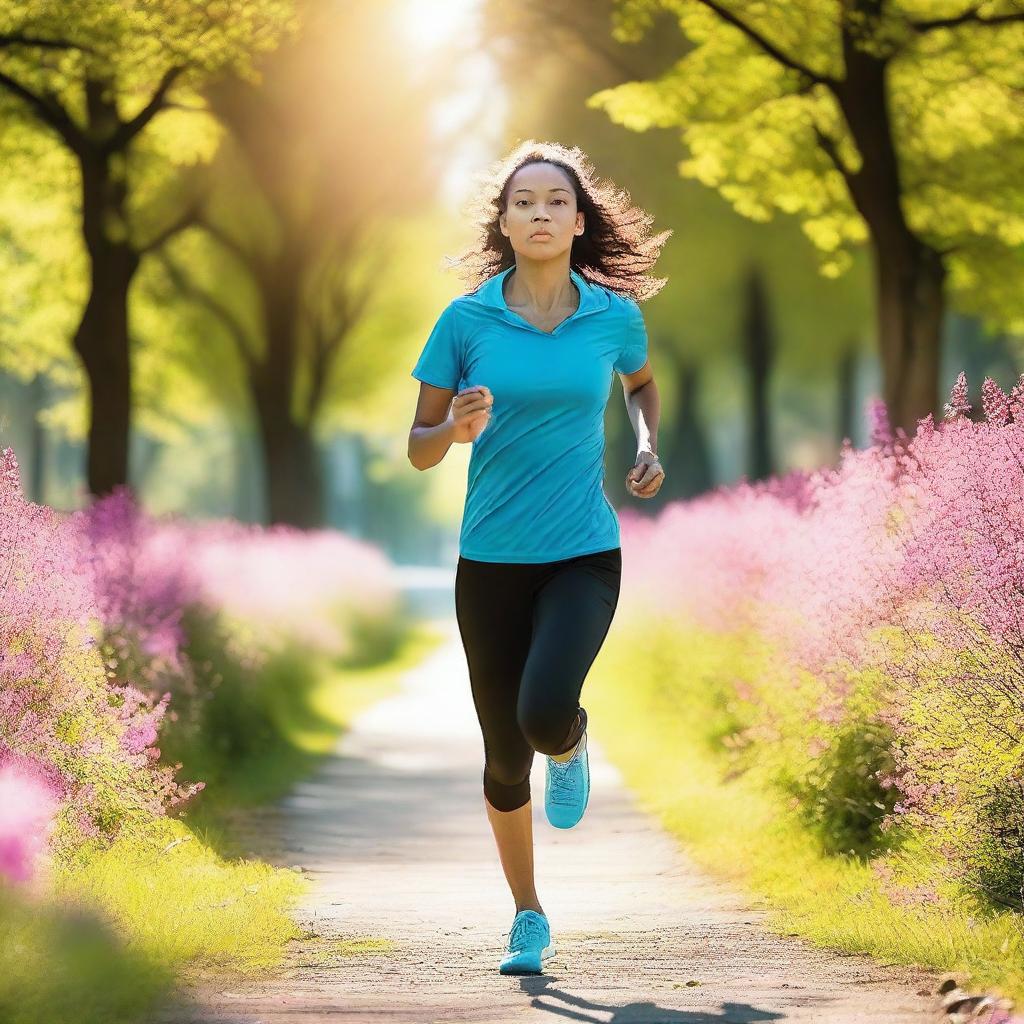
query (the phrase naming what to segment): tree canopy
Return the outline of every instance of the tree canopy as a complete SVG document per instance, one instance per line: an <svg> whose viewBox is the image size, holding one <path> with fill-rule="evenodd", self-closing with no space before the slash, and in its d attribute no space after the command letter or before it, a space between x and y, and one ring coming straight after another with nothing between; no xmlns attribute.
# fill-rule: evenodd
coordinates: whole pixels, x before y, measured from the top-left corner
<svg viewBox="0 0 1024 1024"><path fill-rule="evenodd" d="M895 0L886 4L809 0L731 4L721 0L618 0L613 35L621 41L639 40L663 11L674 15L690 46L665 73L650 81L632 81L598 92L588 101L628 128L678 127L691 155L678 164L679 173L716 189L743 215L763 222L779 211L795 215L820 256L821 271L834 277L850 266L852 247L867 240L868 230L851 183L873 175L875 154L860 151L841 97L860 54L885 62L890 132L897 158L901 208L912 231L945 258L950 296L959 307L1012 330L1024 329L1024 184L1018 169L1024 165L1024 10L1013 0L968 5L944 0Z"/></svg>

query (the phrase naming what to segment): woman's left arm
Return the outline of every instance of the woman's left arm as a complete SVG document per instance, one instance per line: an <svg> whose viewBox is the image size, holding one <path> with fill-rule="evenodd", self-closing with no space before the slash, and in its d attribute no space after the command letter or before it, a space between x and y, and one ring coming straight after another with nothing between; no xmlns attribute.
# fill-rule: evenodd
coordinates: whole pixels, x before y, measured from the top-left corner
<svg viewBox="0 0 1024 1024"><path fill-rule="evenodd" d="M639 498L650 498L657 494L666 476L657 455L657 433L660 415L660 397L649 361L635 373L621 376L628 415L637 439L637 454L635 463L626 476L626 486L630 493Z"/></svg>

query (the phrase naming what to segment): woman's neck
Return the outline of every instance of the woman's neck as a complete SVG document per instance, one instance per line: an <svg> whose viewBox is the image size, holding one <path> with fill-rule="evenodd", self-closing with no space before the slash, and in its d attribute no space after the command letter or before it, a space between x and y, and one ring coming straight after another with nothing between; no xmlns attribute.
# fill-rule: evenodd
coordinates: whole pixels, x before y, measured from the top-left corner
<svg viewBox="0 0 1024 1024"><path fill-rule="evenodd" d="M542 316L560 310L577 306L578 292L571 278L568 262L548 260L524 262L519 261L503 283L505 303L511 309L528 309Z"/></svg>

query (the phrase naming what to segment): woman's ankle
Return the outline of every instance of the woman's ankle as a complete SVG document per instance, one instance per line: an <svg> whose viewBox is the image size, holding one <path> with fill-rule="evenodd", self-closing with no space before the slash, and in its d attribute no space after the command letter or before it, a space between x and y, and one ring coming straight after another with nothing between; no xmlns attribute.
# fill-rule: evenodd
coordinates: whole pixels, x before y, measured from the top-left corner
<svg viewBox="0 0 1024 1024"><path fill-rule="evenodd" d="M570 760L575 754L582 740L582 732L575 744L567 751L555 755L551 755L553 759L561 763ZM582 715L578 713L573 725L573 729L570 732L578 728L582 723Z"/></svg>
<svg viewBox="0 0 1024 1024"><path fill-rule="evenodd" d="M532 910L546 917L546 915L538 899L534 901L517 902L516 907L516 915L526 909Z"/></svg>

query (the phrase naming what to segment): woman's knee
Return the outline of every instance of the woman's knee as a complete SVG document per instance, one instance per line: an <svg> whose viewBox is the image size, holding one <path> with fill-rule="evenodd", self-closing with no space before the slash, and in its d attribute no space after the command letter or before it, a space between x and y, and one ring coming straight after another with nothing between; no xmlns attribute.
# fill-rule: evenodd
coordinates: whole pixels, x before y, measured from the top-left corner
<svg viewBox="0 0 1024 1024"><path fill-rule="evenodd" d="M566 709L530 707L521 710L519 714L519 726L526 740L535 751L548 755L562 753L576 741L570 738L578 729L578 716L580 709L574 704Z"/></svg>
<svg viewBox="0 0 1024 1024"><path fill-rule="evenodd" d="M518 809L529 801L531 796L530 785L530 771L528 765L524 775L521 766L514 767L488 761L484 764L483 775L483 785L484 793L488 801L495 809L506 812Z"/></svg>

